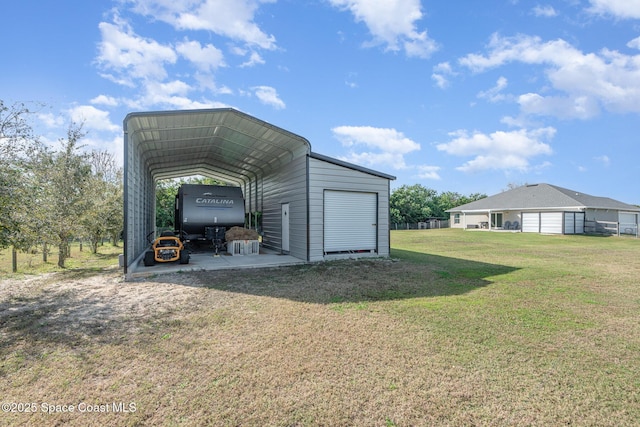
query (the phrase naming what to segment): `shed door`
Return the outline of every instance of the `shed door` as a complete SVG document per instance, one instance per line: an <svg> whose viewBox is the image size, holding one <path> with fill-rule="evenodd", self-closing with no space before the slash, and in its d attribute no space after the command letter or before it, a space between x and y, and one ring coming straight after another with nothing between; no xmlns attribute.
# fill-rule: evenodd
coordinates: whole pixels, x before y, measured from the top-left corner
<svg viewBox="0 0 640 427"><path fill-rule="evenodd" d="M522 232L532 232L536 233L540 232L540 212L522 212Z"/></svg>
<svg viewBox="0 0 640 427"><path fill-rule="evenodd" d="M540 233L557 234L563 234L563 212L540 212Z"/></svg>
<svg viewBox="0 0 640 427"><path fill-rule="evenodd" d="M289 253L290 248L289 244L290 242L290 222L289 207L289 203L285 203L281 205L281 216L282 236L281 249L283 253Z"/></svg>
<svg viewBox="0 0 640 427"><path fill-rule="evenodd" d="M377 193L372 193L324 190L324 253L375 251L377 247Z"/></svg>

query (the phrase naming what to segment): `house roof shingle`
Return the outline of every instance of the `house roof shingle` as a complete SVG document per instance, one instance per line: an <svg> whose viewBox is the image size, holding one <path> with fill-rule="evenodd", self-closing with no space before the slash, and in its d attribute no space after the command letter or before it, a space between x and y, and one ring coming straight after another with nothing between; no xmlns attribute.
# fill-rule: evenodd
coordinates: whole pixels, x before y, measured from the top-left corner
<svg viewBox="0 0 640 427"><path fill-rule="evenodd" d="M624 203L610 198L595 196L544 183L522 186L448 210L447 212L502 210L562 209L581 209L586 208L609 209L629 211L640 211L639 207Z"/></svg>

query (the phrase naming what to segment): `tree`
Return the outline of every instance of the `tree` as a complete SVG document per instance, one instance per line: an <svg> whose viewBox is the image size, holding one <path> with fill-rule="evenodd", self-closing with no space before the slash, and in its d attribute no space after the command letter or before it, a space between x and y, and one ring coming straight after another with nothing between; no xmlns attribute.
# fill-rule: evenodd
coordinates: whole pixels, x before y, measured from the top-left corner
<svg viewBox="0 0 640 427"><path fill-rule="evenodd" d="M445 211L486 197L488 195L477 193L465 196L455 192L443 192L434 199L434 203L432 207L432 212L434 213L434 217L443 218L449 218L450 214Z"/></svg>
<svg viewBox="0 0 640 427"><path fill-rule="evenodd" d="M48 214L47 227L55 237L58 248L58 266L63 269L65 265L65 259L69 257L69 241L81 231L79 220L87 209L88 196L87 191L88 185L91 175L91 166L86 155L79 152L78 141L86 135L82 130L82 126L72 123L68 129L66 139L60 139L62 150L48 157L49 166L45 175L45 204Z"/></svg>
<svg viewBox="0 0 640 427"><path fill-rule="evenodd" d="M117 245L117 237L122 229L123 225L122 200L122 187L121 170L117 168L114 156L106 151L92 151L87 158L91 168L91 173L87 178L85 188L86 199L81 221L83 229L83 235L89 240L92 253L97 253L97 247L104 237L110 236L115 245Z"/></svg>
<svg viewBox="0 0 640 427"><path fill-rule="evenodd" d="M390 197L390 202L391 220L395 223L415 223L423 221L432 216L432 211L429 205L432 200L437 194L435 190L429 189L419 184L415 184L410 186L404 185L393 191Z"/></svg>
<svg viewBox="0 0 640 427"><path fill-rule="evenodd" d="M439 194L434 190L426 188L419 184L409 186L405 185L395 190L391 193L390 200L391 223L414 223L421 222L429 218L449 218L447 210L488 196L477 193L466 196L453 192L444 192Z"/></svg>
<svg viewBox="0 0 640 427"><path fill-rule="evenodd" d="M175 228L174 220L175 210L175 197L182 182L175 180L163 180L156 183L156 227L161 230L167 229L174 230Z"/></svg>
<svg viewBox="0 0 640 427"><path fill-rule="evenodd" d="M111 239L113 246L118 246L118 241L120 240L124 226L123 199L124 188L123 187L123 173L122 169L118 169L112 180L107 181L107 199L105 215L106 217L106 228L107 234Z"/></svg>
<svg viewBox="0 0 640 427"><path fill-rule="evenodd" d="M39 187L34 182L34 169L44 148L34 135L28 120L31 112L24 104L15 104L8 106L0 99L0 248L12 246L12 271L17 272L17 250L27 250L33 243L34 237L34 223L28 219L30 213L36 207L32 194L33 188Z"/></svg>

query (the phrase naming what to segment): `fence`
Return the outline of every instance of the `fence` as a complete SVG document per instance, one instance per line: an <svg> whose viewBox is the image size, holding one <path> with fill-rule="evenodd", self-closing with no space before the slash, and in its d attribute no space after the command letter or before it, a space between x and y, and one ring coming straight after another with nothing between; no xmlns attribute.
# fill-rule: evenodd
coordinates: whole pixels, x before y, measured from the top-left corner
<svg viewBox="0 0 640 427"><path fill-rule="evenodd" d="M436 219L434 220L429 220L424 222L412 223L393 223L391 229L394 230L410 230L431 229L450 228L450 220L440 220Z"/></svg>
<svg viewBox="0 0 640 427"><path fill-rule="evenodd" d="M585 220L584 227L585 233L590 234L617 235L617 236L626 235L637 237L639 237L638 225L634 223L623 223L604 221Z"/></svg>

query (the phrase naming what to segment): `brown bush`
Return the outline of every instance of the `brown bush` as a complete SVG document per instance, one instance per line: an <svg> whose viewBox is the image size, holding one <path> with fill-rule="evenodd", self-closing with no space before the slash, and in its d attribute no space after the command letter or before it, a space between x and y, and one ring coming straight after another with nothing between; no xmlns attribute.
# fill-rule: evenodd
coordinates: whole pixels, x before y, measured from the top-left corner
<svg viewBox="0 0 640 427"><path fill-rule="evenodd" d="M243 240L258 240L259 234L254 230L240 227L236 226L231 228L226 232L225 237L226 241Z"/></svg>

